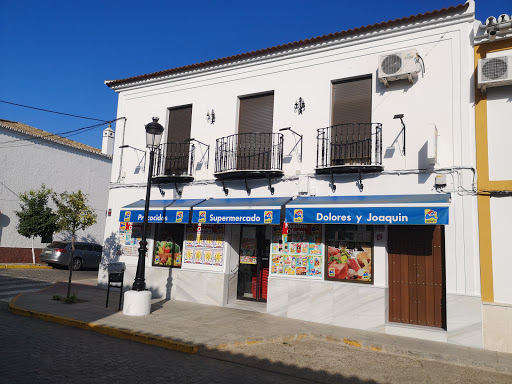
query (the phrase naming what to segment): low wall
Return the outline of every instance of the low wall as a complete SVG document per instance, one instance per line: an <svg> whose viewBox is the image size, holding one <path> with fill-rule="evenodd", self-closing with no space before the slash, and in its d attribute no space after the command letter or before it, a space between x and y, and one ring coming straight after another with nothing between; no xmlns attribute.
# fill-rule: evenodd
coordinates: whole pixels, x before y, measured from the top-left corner
<svg viewBox="0 0 512 384"><path fill-rule="evenodd" d="M0 247L0 263L32 263L33 261L32 256L32 252L31 248L18 248L4 247ZM41 248L35 248L35 262L37 263L41 262L39 257L43 249Z"/></svg>

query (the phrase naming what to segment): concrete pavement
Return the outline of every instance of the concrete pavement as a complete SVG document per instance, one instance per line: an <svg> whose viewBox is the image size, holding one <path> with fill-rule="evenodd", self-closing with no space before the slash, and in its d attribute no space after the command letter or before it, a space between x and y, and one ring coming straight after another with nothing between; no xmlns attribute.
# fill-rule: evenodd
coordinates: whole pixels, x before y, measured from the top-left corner
<svg viewBox="0 0 512 384"><path fill-rule="evenodd" d="M265 313L185 302L164 300L153 300L151 315L137 317L126 316L118 310L119 290L111 290L110 294L109 307L105 309L106 291L96 286L96 280L83 280L78 283L73 283L71 291L81 300L77 304L67 304L52 300L53 295L66 295L67 283L57 283L50 287L38 292L31 292L18 295L10 304L10 311L16 314L38 318L126 339L189 353L195 353L220 359L229 360L231 355L225 352L234 346L244 346L261 343L285 343L300 340L304 348L322 341L378 352L386 352L400 355L504 372L512 374L512 354L501 353L417 339L389 335L277 317Z"/></svg>

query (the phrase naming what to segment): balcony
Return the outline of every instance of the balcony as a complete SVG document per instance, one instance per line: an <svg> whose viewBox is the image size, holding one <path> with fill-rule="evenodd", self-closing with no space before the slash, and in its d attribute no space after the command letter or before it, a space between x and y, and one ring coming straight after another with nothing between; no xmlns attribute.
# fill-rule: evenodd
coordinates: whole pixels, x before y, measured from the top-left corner
<svg viewBox="0 0 512 384"><path fill-rule="evenodd" d="M283 155L283 134L279 133L243 133L223 137L216 140L215 163L215 176L220 179L255 178L262 178L279 177L283 175L282 169Z"/></svg>
<svg viewBox="0 0 512 384"><path fill-rule="evenodd" d="M379 172L383 171L382 160L382 124L378 123L347 123L319 129L317 131L317 161L315 170L317 174L348 173L362 173Z"/></svg>
<svg viewBox="0 0 512 384"><path fill-rule="evenodd" d="M167 143L161 144L155 155L155 162L153 176L152 180L155 182L167 183L190 182L194 180L192 173L194 162L195 145L189 142L182 142L180 143Z"/></svg>

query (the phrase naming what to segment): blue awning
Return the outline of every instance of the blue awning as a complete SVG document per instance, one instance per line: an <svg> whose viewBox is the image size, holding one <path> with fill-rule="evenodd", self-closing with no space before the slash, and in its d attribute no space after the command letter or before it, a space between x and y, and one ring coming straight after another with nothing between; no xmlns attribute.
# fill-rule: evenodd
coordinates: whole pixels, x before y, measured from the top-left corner
<svg viewBox="0 0 512 384"><path fill-rule="evenodd" d="M192 218L192 223L241 224L279 224L281 221L281 208L292 198L288 197L273 197L271 198L232 198L210 199L203 202L193 207Z"/></svg>
<svg viewBox="0 0 512 384"><path fill-rule="evenodd" d="M420 195L385 195L363 196L328 196L298 197L286 205L285 221L289 223L319 223L342 224L402 224L427 225L448 224L450 194L424 194Z"/></svg>
<svg viewBox="0 0 512 384"><path fill-rule="evenodd" d="M203 199L180 199L176 200L150 200L148 216L148 223L188 223L190 219L190 211L193 206L205 200ZM120 214L120 222L142 223L144 218L145 200L141 199L122 208Z"/></svg>

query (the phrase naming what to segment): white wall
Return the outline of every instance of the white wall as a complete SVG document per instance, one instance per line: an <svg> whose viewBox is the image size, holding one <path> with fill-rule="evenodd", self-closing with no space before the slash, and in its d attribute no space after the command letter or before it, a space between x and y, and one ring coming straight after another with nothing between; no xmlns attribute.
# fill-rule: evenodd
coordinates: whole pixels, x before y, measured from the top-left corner
<svg viewBox="0 0 512 384"><path fill-rule="evenodd" d="M449 224L445 226L445 238L448 335L444 339L476 346L481 345L481 327L480 290L476 197L472 194L475 174L474 112L472 108L473 55L472 44L472 13L459 21L441 19L372 32L360 37L341 39L333 44L321 44L303 49L292 49L288 52L176 75L167 79L119 87L118 117L127 116L126 130L117 129L109 206L113 210L112 217L107 218L105 238L115 239L119 226L119 211L122 206L144 198L147 173L140 170L141 154L130 149L118 150L124 143L144 150L144 125L151 121L151 116L158 116L162 125L167 126L169 108L192 103L192 136L210 145L210 165L194 172L195 182L179 185L183 190L182 198L225 198L221 185L214 176L215 139L237 133L238 124L238 97L270 91L274 91L274 132L283 127L290 127L304 136L302 162L298 161L298 151L291 152L297 140L290 132L284 132L284 153L293 155L291 161L283 165L284 178L271 180L277 196L298 196L299 175L308 178L309 194L320 196L341 195L372 195L435 194L434 181L436 174L447 174L447 186L443 191L452 193ZM316 130L331 125L331 97L333 80L372 75L372 121L383 124L382 143L384 173L363 175L364 191L357 187L358 175L335 175L336 193L330 189L330 177L315 175L317 149ZM346 321L356 321L354 327L383 331L386 323L387 241L384 233L383 239L375 243L374 286L369 286L323 281L303 281L299 278L270 278L268 311L274 314L347 326ZM425 62L426 70L410 85L407 80L392 82L387 89L377 78L378 56L415 47ZM226 264L223 296L229 303L236 295L236 269L238 244L232 243ZM211 303L220 299L209 296L205 286L216 287L220 282L215 273L201 275L201 279L212 281L198 283L195 297L188 296L188 300ZM434 124L438 131L438 161L435 166L427 164L425 146ZM250 197L270 197L267 180L249 180ZM392 117L403 113L406 126L406 157L397 143L393 154L385 151L396 140L401 145L401 123ZM244 181L225 181L231 197L247 197ZM149 266L147 270L162 277L146 280L153 289L161 289L165 273ZM333 308L329 301L342 301L344 296L351 297L349 314ZM300 96L306 101L306 110L301 116L294 113L294 103ZM174 184L161 184L166 199L177 198ZM214 125L207 124L206 112L215 109L216 121ZM135 268L137 258L121 257L131 269ZM162 199L158 189L154 186L151 199ZM200 157L201 146L197 146L196 158ZM360 297L367 305L361 305Z"/></svg>
<svg viewBox="0 0 512 384"><path fill-rule="evenodd" d="M506 155L511 151L509 145L512 141L512 85L487 88L487 120L489 167L489 178L491 181L500 180L512 180L512 170L510 157ZM487 58L512 55L512 50L505 51L488 53Z"/></svg>
<svg viewBox="0 0 512 384"><path fill-rule="evenodd" d="M103 156L43 140L38 140L36 144L29 144L25 141L20 144L10 146L4 145L0 152L0 210L2 214L0 218L0 247L31 248L31 240L19 235L16 229L18 221L15 211L20 209L18 195L31 189L39 189L42 183L56 192L60 193L65 191L74 192L80 189L88 195L90 204L98 215L98 223L84 231L78 233L79 238L88 238L101 244L104 233L108 193L108 186L111 169L111 160ZM0 142L31 138L29 136L0 128ZM35 238L35 247L41 247L40 238ZM66 234L56 234L55 238L64 238Z"/></svg>

